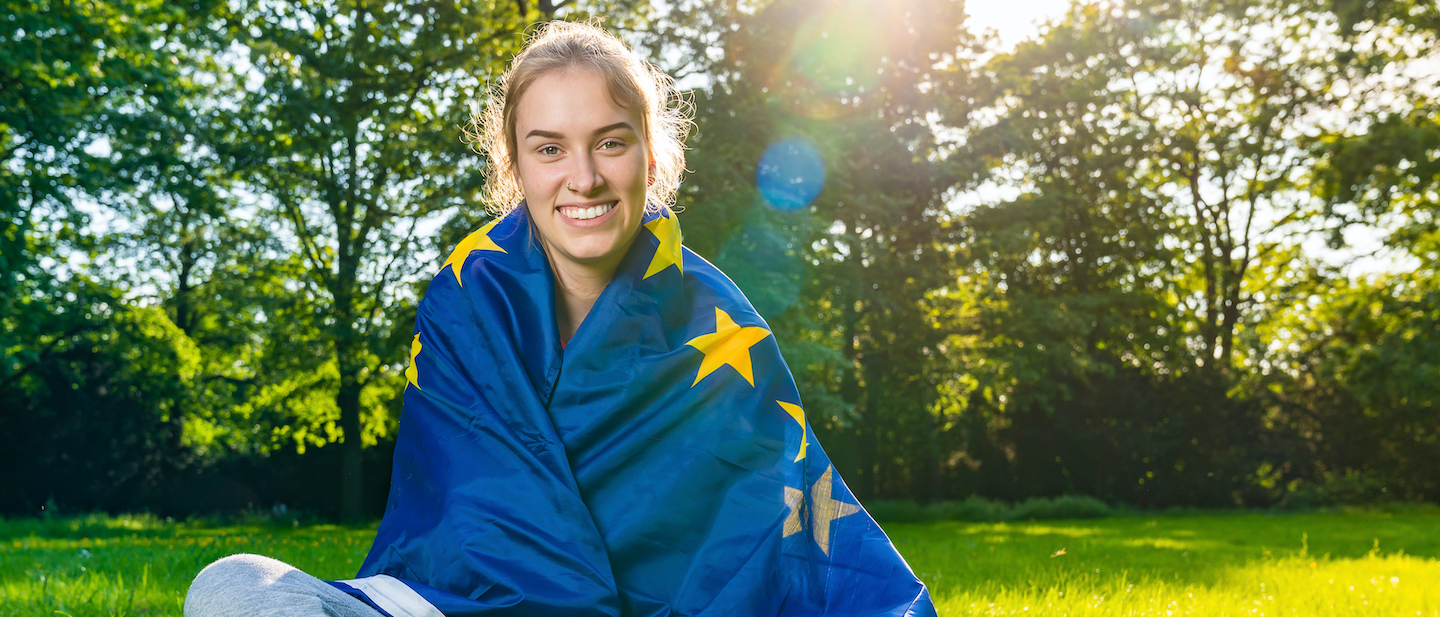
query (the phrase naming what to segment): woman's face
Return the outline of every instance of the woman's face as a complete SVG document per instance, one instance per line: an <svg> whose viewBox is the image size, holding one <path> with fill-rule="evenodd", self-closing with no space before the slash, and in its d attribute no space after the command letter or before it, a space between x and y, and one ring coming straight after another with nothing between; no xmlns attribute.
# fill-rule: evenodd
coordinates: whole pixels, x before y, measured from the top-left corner
<svg viewBox="0 0 1440 617"><path fill-rule="evenodd" d="M516 104L516 169L529 213L542 238L554 268L572 271L576 267L612 273L637 233L645 207L649 160L648 145L641 140L641 114L636 110L621 108L612 101L603 77L590 70L575 68L539 76Z"/></svg>

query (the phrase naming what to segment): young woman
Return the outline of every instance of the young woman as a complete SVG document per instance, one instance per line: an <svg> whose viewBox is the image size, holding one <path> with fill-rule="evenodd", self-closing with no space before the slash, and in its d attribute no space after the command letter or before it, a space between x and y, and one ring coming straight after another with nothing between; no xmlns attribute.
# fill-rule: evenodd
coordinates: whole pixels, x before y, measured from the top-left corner
<svg viewBox="0 0 1440 617"><path fill-rule="evenodd" d="M388 508L370 553L353 581L324 582L273 559L246 554L222 559L200 572L186 600L186 615L541 616L778 615L935 615L927 591L848 491L809 431L796 387L767 326L736 287L712 265L682 247L678 220L668 208L682 173L685 119L667 78L633 56L621 42L592 25L548 23L517 58L475 132L495 167L486 196L492 205L517 204L460 243L438 271L419 309Z"/></svg>

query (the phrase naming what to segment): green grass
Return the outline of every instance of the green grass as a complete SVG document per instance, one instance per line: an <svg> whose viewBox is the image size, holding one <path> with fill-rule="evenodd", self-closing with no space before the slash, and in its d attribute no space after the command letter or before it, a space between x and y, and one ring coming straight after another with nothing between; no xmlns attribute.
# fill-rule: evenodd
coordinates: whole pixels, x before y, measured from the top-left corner
<svg viewBox="0 0 1440 617"><path fill-rule="evenodd" d="M1220 514L1005 523L939 522L885 525L892 539L933 592L942 615L1413 615L1440 617L1440 514L1425 512L1352 514ZM324 578L352 577L369 544L375 528L320 525L280 526L257 520L247 524L169 523L149 517L90 517L49 520L0 521L0 616L179 615L184 591L196 572L209 561L236 552L261 553L285 560Z"/></svg>
<svg viewBox="0 0 1440 617"><path fill-rule="evenodd" d="M889 535L935 596L941 615L1317 615L1440 615L1440 515L1426 513L1238 514L1111 518L1102 520L989 523L952 522L886 525Z"/></svg>
<svg viewBox="0 0 1440 617"><path fill-rule="evenodd" d="M374 537L375 527L347 527L330 525L282 526L259 521L252 524L218 525L169 523L150 517L115 517L91 516L53 521L25 520L0 522L0 616L99 616L181 615L185 590L201 567L221 557L242 552L265 554L285 561L325 579L352 578Z"/></svg>

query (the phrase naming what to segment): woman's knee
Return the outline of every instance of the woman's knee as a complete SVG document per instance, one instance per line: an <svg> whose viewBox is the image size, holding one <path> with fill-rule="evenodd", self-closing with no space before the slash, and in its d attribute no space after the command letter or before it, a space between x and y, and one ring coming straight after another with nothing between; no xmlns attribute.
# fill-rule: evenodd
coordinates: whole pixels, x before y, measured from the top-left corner
<svg viewBox="0 0 1440 617"><path fill-rule="evenodd" d="M267 557L251 554L238 554L222 558L205 567L194 579L186 596L184 611L186 617L206 617L232 614L260 596L282 576L295 568L283 562Z"/></svg>

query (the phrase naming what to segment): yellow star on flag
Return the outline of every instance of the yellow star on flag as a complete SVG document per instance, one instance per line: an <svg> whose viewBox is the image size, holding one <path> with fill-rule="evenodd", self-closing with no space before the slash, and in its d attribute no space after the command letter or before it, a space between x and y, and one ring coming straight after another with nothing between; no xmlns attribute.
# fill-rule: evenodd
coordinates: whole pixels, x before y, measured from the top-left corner
<svg viewBox="0 0 1440 617"><path fill-rule="evenodd" d="M763 327L749 326L743 327L736 324L727 313L716 306L716 332L699 336L686 343L699 350L704 356L697 375L692 387L705 377L724 365L730 365L754 387L754 382L749 348L769 336L770 332Z"/></svg>
<svg viewBox="0 0 1440 617"><path fill-rule="evenodd" d="M802 431L802 437L798 453L793 462L798 462L806 457L807 440L806 433L807 431L803 409L797 405L777 400L776 402L799 424Z"/></svg>
<svg viewBox="0 0 1440 617"><path fill-rule="evenodd" d="M828 556L830 545L830 529L832 521L859 512L861 508L856 504L842 502L831 497L833 486L832 482L833 466L829 466L812 488L810 493L811 501L810 506L814 539L824 553Z"/></svg>
<svg viewBox="0 0 1440 617"><path fill-rule="evenodd" d="M803 530L804 492L796 488L784 486L784 500L789 512L784 524L782 537L788 537Z"/></svg>
<svg viewBox="0 0 1440 617"><path fill-rule="evenodd" d="M506 251L489 238L488 233L500 220L496 219L469 235L460 242L452 252L442 266L442 271L446 266L450 266L458 284L464 287L461 278L461 271L468 256L475 250L486 250L506 253Z"/></svg>
<svg viewBox="0 0 1440 617"><path fill-rule="evenodd" d="M659 241L659 245L642 280L662 271L673 264L683 275L681 235L681 231L674 213L667 209L661 216L643 226L652 232Z"/></svg>
<svg viewBox="0 0 1440 617"><path fill-rule="evenodd" d="M409 366L406 370L406 376L408 381L418 389L422 389L418 383L418 370L416 364L416 359L422 348L419 332L417 333L412 341Z"/></svg>

